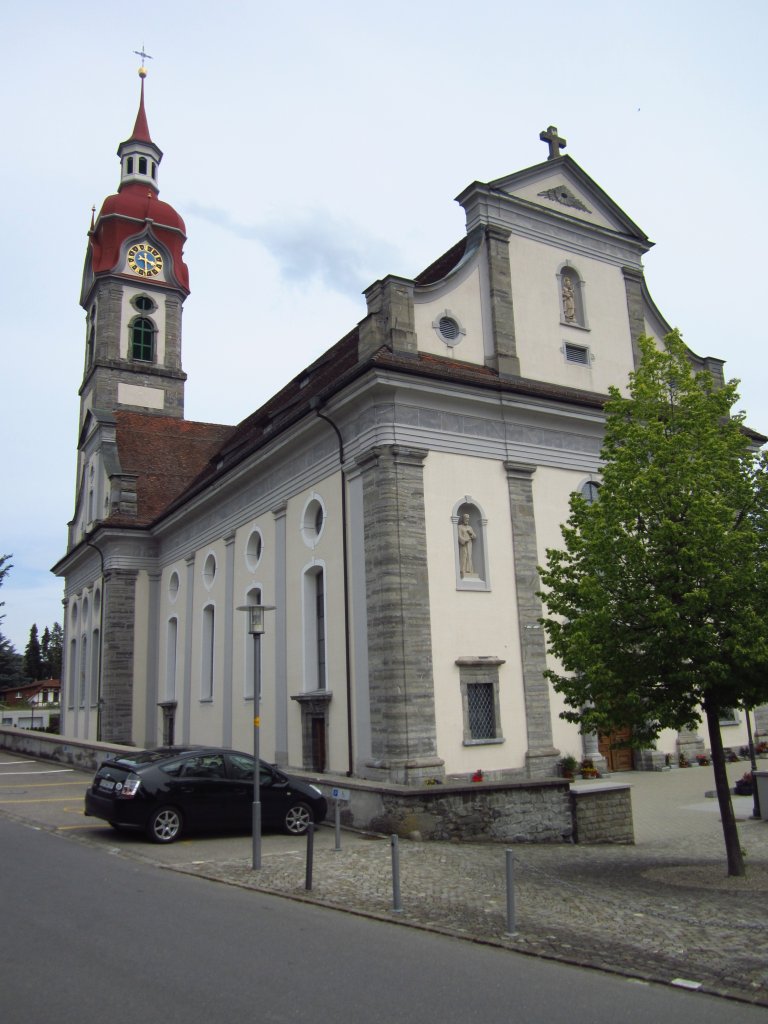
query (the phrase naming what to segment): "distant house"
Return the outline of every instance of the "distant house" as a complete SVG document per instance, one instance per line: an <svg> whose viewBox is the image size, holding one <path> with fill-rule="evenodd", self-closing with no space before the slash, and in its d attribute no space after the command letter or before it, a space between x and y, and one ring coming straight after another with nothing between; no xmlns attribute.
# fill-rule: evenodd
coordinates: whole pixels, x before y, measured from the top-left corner
<svg viewBox="0 0 768 1024"><path fill-rule="evenodd" d="M20 728L48 729L51 724L56 724L59 718L61 683L59 679L50 679L29 682L22 685L9 688L0 693L0 724Z"/></svg>

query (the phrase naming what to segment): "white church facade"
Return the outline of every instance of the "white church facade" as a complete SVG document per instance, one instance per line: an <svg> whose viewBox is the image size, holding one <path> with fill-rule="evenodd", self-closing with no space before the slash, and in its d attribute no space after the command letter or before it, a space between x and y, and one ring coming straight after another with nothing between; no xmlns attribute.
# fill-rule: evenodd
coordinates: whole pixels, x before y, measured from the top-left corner
<svg viewBox="0 0 768 1024"><path fill-rule="evenodd" d="M104 202L89 235L81 300L87 319L75 510L66 553L54 569L65 581L65 662L62 672L62 734L147 747L172 739L250 749L256 685L260 686L261 755L286 767L407 783L483 771L487 778L539 778L554 774L560 754L598 755L598 742L560 719L562 704L543 676L547 663L536 574L548 547L557 547L573 490L592 495L599 480L604 401L609 385L627 382L641 333L661 338L670 330L645 287L642 258L653 243L568 155L554 127L540 134L550 151L546 161L495 181L470 184L457 199L466 212L466 236L415 279L386 276L366 289L367 313L358 325L237 427L185 421L181 310L190 286L183 258L184 221L156 195L160 153L146 126L144 79L134 134L120 146L121 187ZM266 604L266 634L255 646L242 607ZM737 713L726 746L746 743L743 716ZM722 361L690 354L695 365L722 378ZM697 738L663 736L662 755Z"/></svg>

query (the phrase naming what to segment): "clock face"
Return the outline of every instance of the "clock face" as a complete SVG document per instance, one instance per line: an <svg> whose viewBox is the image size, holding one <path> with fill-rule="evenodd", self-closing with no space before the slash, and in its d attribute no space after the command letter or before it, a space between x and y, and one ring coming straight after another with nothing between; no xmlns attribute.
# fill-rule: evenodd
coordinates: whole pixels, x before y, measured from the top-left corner
<svg viewBox="0 0 768 1024"><path fill-rule="evenodd" d="M163 269L163 257L157 249L145 243L140 243L132 246L128 251L127 257L129 269L139 276L148 277L157 275Z"/></svg>

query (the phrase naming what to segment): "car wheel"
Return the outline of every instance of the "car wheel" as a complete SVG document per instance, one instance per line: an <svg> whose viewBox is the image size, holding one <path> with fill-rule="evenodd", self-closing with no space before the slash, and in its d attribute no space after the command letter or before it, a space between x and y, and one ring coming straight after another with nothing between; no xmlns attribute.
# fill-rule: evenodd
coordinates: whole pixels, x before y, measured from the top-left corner
<svg viewBox="0 0 768 1024"><path fill-rule="evenodd" d="M152 813L147 823L146 830L151 841L163 844L170 843L178 839L182 832L183 822L180 812L173 807L160 807Z"/></svg>
<svg viewBox="0 0 768 1024"><path fill-rule="evenodd" d="M314 823L314 815L311 808L304 802L298 802L291 805L284 815L284 828L287 833L295 835L302 835L306 833L310 824Z"/></svg>

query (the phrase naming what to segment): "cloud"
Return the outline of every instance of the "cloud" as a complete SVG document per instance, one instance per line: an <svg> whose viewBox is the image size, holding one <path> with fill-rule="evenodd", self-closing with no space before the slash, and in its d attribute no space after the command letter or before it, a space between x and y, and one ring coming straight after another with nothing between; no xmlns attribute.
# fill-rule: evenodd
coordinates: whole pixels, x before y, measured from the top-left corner
<svg viewBox="0 0 768 1024"><path fill-rule="evenodd" d="M185 207L186 212L202 219L238 237L260 243L277 262L285 279L294 283L316 282L348 297L388 273L397 256L397 250L390 244L367 235L355 225L318 210L310 210L286 220L250 224L234 221L226 210L192 203Z"/></svg>

